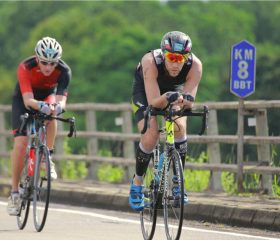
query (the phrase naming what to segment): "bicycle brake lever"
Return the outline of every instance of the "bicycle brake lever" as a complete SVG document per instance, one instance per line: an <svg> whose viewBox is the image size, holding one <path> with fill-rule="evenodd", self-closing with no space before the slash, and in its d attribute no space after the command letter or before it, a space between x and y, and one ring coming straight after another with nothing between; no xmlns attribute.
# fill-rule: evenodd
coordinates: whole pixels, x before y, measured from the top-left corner
<svg viewBox="0 0 280 240"><path fill-rule="evenodd" d="M207 106L204 106L203 112L202 127L201 131L200 131L199 135L202 135L208 127L207 121L209 110Z"/></svg>
<svg viewBox="0 0 280 240"><path fill-rule="evenodd" d="M69 134L68 132L68 137L72 137L74 133L74 137L76 137L76 133L75 118L73 117L69 119L70 129Z"/></svg>
<svg viewBox="0 0 280 240"><path fill-rule="evenodd" d="M145 134L146 131L150 126L149 120L151 116L151 109L152 109L150 105L149 105L144 112L144 125L142 131L141 129L141 134Z"/></svg>
<svg viewBox="0 0 280 240"><path fill-rule="evenodd" d="M24 127L28 118L29 118L29 114L28 113L24 113L26 114L20 116L21 122L21 124L19 129L19 133L22 133Z"/></svg>

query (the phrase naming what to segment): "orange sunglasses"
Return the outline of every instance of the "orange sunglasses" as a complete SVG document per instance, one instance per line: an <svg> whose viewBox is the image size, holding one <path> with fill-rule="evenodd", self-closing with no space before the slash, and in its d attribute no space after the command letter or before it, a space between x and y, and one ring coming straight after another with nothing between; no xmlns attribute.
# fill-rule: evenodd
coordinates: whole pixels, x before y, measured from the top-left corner
<svg viewBox="0 0 280 240"><path fill-rule="evenodd" d="M173 53L166 51L165 51L164 55L167 60L173 63L177 62L178 63L183 63L188 59L189 55L189 53L184 55L183 54Z"/></svg>

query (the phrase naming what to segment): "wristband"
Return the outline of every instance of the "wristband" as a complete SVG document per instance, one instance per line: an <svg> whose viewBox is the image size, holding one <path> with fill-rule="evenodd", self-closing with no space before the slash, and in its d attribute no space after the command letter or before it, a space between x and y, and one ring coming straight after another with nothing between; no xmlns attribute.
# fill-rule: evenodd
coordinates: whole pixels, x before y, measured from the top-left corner
<svg viewBox="0 0 280 240"><path fill-rule="evenodd" d="M193 102L194 102L194 97L191 95L187 93L188 94L183 94L183 98L188 101Z"/></svg>
<svg viewBox="0 0 280 240"><path fill-rule="evenodd" d="M179 98L180 94L181 93L175 92L167 92L166 94L166 98L169 103L171 103L175 101Z"/></svg>
<svg viewBox="0 0 280 240"><path fill-rule="evenodd" d="M38 101L38 105L39 111L41 109L44 104L44 102L40 101Z"/></svg>

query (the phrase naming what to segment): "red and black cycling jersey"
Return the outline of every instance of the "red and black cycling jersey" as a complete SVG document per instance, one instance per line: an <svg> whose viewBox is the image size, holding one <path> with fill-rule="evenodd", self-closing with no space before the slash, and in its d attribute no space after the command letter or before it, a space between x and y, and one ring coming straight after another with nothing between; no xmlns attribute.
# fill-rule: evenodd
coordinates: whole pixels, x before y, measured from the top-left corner
<svg viewBox="0 0 280 240"><path fill-rule="evenodd" d="M161 49L158 49L150 51L152 53L158 71L158 75L157 80L159 87L161 95L162 94L169 91L177 91L182 90L184 84L186 80L186 77L192 66L193 59L192 58L192 53L187 60L184 64L179 74L175 77L170 76L167 71L164 64L163 54ZM140 62L135 72L135 76L133 86L133 95L137 94L140 92L144 92L145 94L145 89L143 75L142 66Z"/></svg>
<svg viewBox="0 0 280 240"><path fill-rule="evenodd" d="M60 60L54 70L50 76L44 76L41 72L37 62L35 56L33 56L28 58L19 64L17 71L18 81L14 92L14 96L22 96L24 93L31 92L34 94L34 99L43 99L51 94L62 95L67 96L68 92L68 86L71 79L71 69L64 61Z"/></svg>

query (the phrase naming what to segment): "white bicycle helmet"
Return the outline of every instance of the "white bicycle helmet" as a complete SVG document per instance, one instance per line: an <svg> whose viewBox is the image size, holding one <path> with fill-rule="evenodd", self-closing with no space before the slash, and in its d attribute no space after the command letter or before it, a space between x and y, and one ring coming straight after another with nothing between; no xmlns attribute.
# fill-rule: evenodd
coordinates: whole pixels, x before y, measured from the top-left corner
<svg viewBox="0 0 280 240"><path fill-rule="evenodd" d="M41 60L52 62L56 62L61 58L62 54L62 48L60 44L53 38L47 37L45 37L43 38L37 42L35 49L35 52L38 58Z"/></svg>

